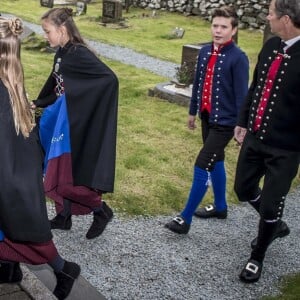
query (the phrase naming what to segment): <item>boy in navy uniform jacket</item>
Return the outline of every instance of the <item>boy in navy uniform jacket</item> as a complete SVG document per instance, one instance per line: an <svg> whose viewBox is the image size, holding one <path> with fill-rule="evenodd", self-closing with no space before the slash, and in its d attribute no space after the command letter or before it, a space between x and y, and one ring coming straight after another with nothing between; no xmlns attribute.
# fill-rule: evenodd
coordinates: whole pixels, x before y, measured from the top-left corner
<svg viewBox="0 0 300 300"><path fill-rule="evenodd" d="M226 188L226 174L224 164L225 155L224 150L228 143L232 139L237 120L237 116L248 90L249 68L248 58L243 51L236 46L232 39L237 30L238 22L238 17L235 11L229 7L223 7L214 11L212 15L212 23L211 27L213 39L212 43L202 47L199 53L190 106L188 121L188 126L192 131L195 127L196 116L198 112L201 119L203 146L199 153L194 166L194 178L188 199L184 210L170 222L164 226L176 233L183 234L188 233L192 220L193 214L201 218L208 218L215 217L223 219L227 217ZM210 181L212 182L214 197L214 204L195 211L205 194Z"/></svg>

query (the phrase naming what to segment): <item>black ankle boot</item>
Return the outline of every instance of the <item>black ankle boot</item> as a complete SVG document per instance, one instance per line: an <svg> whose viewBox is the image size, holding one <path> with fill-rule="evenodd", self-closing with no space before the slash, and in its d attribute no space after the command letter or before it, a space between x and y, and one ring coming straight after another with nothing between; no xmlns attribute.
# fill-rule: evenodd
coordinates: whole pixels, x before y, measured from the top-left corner
<svg viewBox="0 0 300 300"><path fill-rule="evenodd" d="M51 229L57 229L66 230L70 230L72 225L71 215L67 217L63 216L59 214L58 213L51 221L50 219L50 223Z"/></svg>
<svg viewBox="0 0 300 300"><path fill-rule="evenodd" d="M23 277L22 271L19 263L11 262L4 262L6 263L1 263L0 270L0 284L5 283L20 283Z"/></svg>
<svg viewBox="0 0 300 300"><path fill-rule="evenodd" d="M65 261L65 263L62 271L60 272L54 272L55 276L56 276L57 282L56 286L53 292L54 295L60 300L64 299L68 296L72 289L75 279L77 279L80 273L80 266L73 262L71 262Z"/></svg>
<svg viewBox="0 0 300 300"><path fill-rule="evenodd" d="M107 205L105 201L102 201L102 208L106 214L107 216L110 220L113 218L113 212L111 208Z"/></svg>
<svg viewBox="0 0 300 300"><path fill-rule="evenodd" d="M103 200L101 209L99 212L95 212L93 213L94 217L93 221L86 235L87 240L88 239L92 239L97 237L101 235L109 221L111 221L113 214L112 210L107 205Z"/></svg>

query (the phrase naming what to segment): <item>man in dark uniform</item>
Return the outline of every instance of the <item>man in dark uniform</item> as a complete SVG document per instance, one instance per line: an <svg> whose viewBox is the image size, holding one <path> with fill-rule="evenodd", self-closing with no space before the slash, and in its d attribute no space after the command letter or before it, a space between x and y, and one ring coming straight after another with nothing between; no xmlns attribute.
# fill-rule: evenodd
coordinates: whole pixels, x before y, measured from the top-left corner
<svg viewBox="0 0 300 300"><path fill-rule="evenodd" d="M300 71L299 67L300 61L300 0L272 0L269 9L268 19L272 33L277 35L266 42L259 55L252 82L243 108L239 116L238 125L235 129L235 139L242 145L237 166L235 182L235 189L240 201L247 201L256 209L260 216L257 239L253 240L251 245L253 249L250 258L240 274L240 279L245 282L255 282L260 278L264 257L268 247L274 239L288 235L290 231L287 225L281 220L286 196L289 191L292 182L298 171L300 156L300 133L299 129L300 111ZM263 185L259 187L260 182L264 176Z"/></svg>

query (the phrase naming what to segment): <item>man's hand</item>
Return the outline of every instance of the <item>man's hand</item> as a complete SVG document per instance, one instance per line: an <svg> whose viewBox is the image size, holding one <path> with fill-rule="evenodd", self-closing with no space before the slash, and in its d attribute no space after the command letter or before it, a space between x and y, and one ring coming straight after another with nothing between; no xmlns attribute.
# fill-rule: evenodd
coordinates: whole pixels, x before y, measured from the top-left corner
<svg viewBox="0 0 300 300"><path fill-rule="evenodd" d="M245 135L246 135L247 131L247 129L239 126L236 126L234 130L234 140L237 141L238 145L241 145L243 143Z"/></svg>
<svg viewBox="0 0 300 300"><path fill-rule="evenodd" d="M195 123L196 121L196 116L190 115L189 115L187 124L189 129L193 130L197 127Z"/></svg>

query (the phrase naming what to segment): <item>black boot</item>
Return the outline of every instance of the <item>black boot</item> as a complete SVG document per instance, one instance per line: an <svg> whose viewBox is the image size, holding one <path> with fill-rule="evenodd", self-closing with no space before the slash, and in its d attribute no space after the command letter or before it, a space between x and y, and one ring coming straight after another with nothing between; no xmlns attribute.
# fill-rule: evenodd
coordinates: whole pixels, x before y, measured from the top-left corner
<svg viewBox="0 0 300 300"><path fill-rule="evenodd" d="M259 230L257 239L257 243L256 247L252 251L251 256L247 263L240 274L240 280L247 283L250 283L258 281L261 275L264 257L268 247L274 239L274 237L278 225L278 221L274 222L267 222L261 219L259 225Z"/></svg>
<svg viewBox="0 0 300 300"><path fill-rule="evenodd" d="M80 273L80 266L73 262L71 262L65 261L64 267L63 268L61 272L56 272L54 273L56 277L57 281L57 283L53 293L59 300L65 299L69 294L70 293L74 283L75 279L77 279Z"/></svg>
<svg viewBox="0 0 300 300"><path fill-rule="evenodd" d="M101 210L97 212L94 212L94 218L92 223L86 235L87 240L88 239L92 239L97 237L101 235L109 221L111 221L113 214L112 210L107 205L103 200Z"/></svg>
<svg viewBox="0 0 300 300"><path fill-rule="evenodd" d="M107 217L111 220L113 216L113 212L111 208L107 205L105 201L102 201L102 208L107 215Z"/></svg>
<svg viewBox="0 0 300 300"><path fill-rule="evenodd" d="M51 221L50 219L50 223L51 229L57 229L66 230L70 230L72 225L71 215L67 217L61 215L61 214L57 214Z"/></svg>
<svg viewBox="0 0 300 300"><path fill-rule="evenodd" d="M15 262L1 262L0 271L0 284L5 283L20 283L23 277L22 271L20 267L20 264Z"/></svg>

